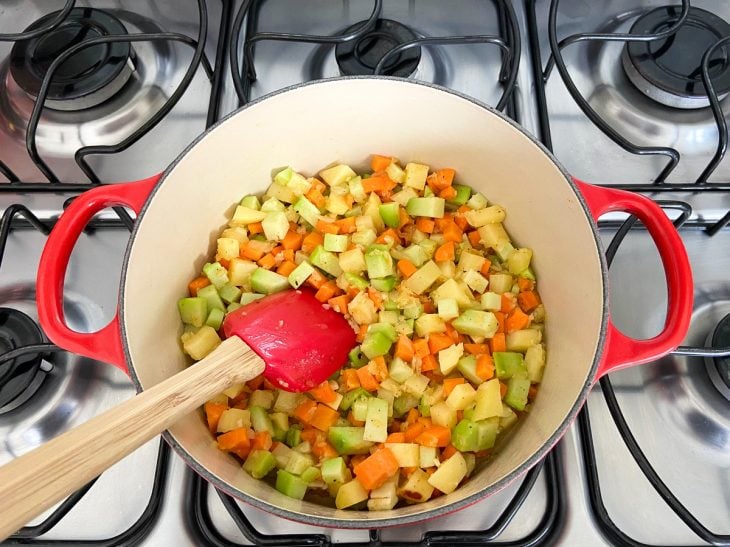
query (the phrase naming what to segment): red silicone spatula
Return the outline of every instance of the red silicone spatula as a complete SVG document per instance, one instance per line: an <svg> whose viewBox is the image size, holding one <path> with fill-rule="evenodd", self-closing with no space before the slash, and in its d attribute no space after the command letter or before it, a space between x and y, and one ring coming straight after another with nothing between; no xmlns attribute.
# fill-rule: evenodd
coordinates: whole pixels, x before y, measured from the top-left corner
<svg viewBox="0 0 730 547"><path fill-rule="evenodd" d="M272 382L289 391L306 391L321 383L346 362L348 353L355 344L355 333L343 316L323 305L308 290L280 292L254 302L229 314L224 321L223 329L226 339L204 359L123 403L0 468L0 541L32 519L91 480L107 468L232 384L246 382L262 373Z"/></svg>

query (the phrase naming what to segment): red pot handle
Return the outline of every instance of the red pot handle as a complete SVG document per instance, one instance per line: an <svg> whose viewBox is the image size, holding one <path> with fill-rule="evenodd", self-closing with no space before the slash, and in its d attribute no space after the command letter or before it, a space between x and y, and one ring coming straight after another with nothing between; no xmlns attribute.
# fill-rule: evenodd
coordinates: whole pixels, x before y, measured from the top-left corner
<svg viewBox="0 0 730 547"><path fill-rule="evenodd" d="M40 324L50 340L63 349L111 364L128 373L121 337L118 310L111 322L97 332L81 333L70 329L65 321L63 306L63 287L70 255L82 231L95 214L104 208L121 205L130 207L138 214L161 175L156 175L147 179L130 183L99 186L79 195L60 216L48 238L40 259L37 280L37 305Z"/></svg>
<svg viewBox="0 0 730 547"><path fill-rule="evenodd" d="M689 327L693 303L693 280L688 256L682 240L672 222L655 202L639 194L615 189L599 187L574 179L596 222L602 214L613 211L625 211L639 218L645 226L656 245L664 267L668 292L668 307L664 329L656 336L646 340L638 340L627 336L618 330L609 317L607 336L602 359L596 377L596 381L605 374L632 365L653 361L677 348L685 337Z"/></svg>

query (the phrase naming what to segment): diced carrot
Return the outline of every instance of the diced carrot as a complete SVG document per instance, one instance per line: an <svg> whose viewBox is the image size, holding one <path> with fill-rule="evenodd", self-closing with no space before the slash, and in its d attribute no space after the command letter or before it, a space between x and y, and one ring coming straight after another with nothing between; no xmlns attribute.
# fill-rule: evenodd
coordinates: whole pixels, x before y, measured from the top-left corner
<svg viewBox="0 0 730 547"><path fill-rule="evenodd" d="M454 344L454 342L451 337L447 334L441 333L431 333L428 338L428 344L430 353L435 354L439 351L448 347Z"/></svg>
<svg viewBox="0 0 730 547"><path fill-rule="evenodd" d="M353 215L353 217L348 217L337 220L334 224L338 227L339 233L346 234L352 233L356 231L356 219Z"/></svg>
<svg viewBox="0 0 730 547"><path fill-rule="evenodd" d="M287 260L284 260L279 266L276 271L281 275L285 276L285 277L289 275L297 266L295 262Z"/></svg>
<svg viewBox="0 0 730 547"><path fill-rule="evenodd" d="M330 385L328 381L325 380L318 386L308 391L309 394L316 400L325 404L329 403L333 403L337 399L337 395Z"/></svg>
<svg viewBox="0 0 730 547"><path fill-rule="evenodd" d="M368 367L360 367L362 368L356 369L356 371L361 387L367 391L372 392L377 391L378 387L378 383L373 374L369 371Z"/></svg>
<svg viewBox="0 0 730 547"><path fill-rule="evenodd" d="M305 197L310 201L317 207L321 209L325 206L326 200L323 194L323 190L313 184L311 188L305 193Z"/></svg>
<svg viewBox="0 0 730 547"><path fill-rule="evenodd" d="M331 426L333 426L339 417L339 412L324 404L318 404L315 411L312 416L309 423L314 427L324 432L328 431Z"/></svg>
<svg viewBox="0 0 730 547"><path fill-rule="evenodd" d="M437 180L438 180L439 187L444 188L452 185L455 175L455 170L451 168L444 168L436 171Z"/></svg>
<svg viewBox="0 0 730 547"><path fill-rule="evenodd" d="M457 452L458 452L457 448L452 444L450 444L442 450L440 455L440 459L442 462L447 460Z"/></svg>
<svg viewBox="0 0 730 547"><path fill-rule="evenodd" d="M312 444L312 452L317 458L321 460L329 458L337 457L338 456L337 452L327 441L323 440Z"/></svg>
<svg viewBox="0 0 730 547"><path fill-rule="evenodd" d="M341 380L344 385L346 391L351 391L361 386L355 369L343 369L340 376Z"/></svg>
<svg viewBox="0 0 730 547"><path fill-rule="evenodd" d="M420 358L424 358L426 356L430 354L430 351L427 339L415 338L413 341L414 351L415 355Z"/></svg>
<svg viewBox="0 0 730 547"><path fill-rule="evenodd" d="M451 186L445 188L438 193L438 196L449 201L457 196L457 191Z"/></svg>
<svg viewBox="0 0 730 547"><path fill-rule="evenodd" d="M273 254L270 253L265 255L257 262L260 267L271 270L276 264L276 260Z"/></svg>
<svg viewBox="0 0 730 547"><path fill-rule="evenodd" d="M499 333L504 333L505 331L505 314L502 312L494 312L494 315L498 322L498 327L496 332Z"/></svg>
<svg viewBox="0 0 730 547"><path fill-rule="evenodd" d="M462 377L455 378L445 378L443 381L443 391L445 398L449 395L456 385L464 384L466 380Z"/></svg>
<svg viewBox="0 0 730 547"><path fill-rule="evenodd" d="M261 449L262 450L269 450L272 446L272 439L271 435L269 431L261 431L255 433L254 437L251 443L251 450Z"/></svg>
<svg viewBox="0 0 730 547"><path fill-rule="evenodd" d="M404 226L410 225L413 221L412 217L407 213L403 207L399 207L398 211L399 215L399 224L398 228L402 230Z"/></svg>
<svg viewBox="0 0 730 547"><path fill-rule="evenodd" d="M507 333L509 333L526 328L529 324L530 320L529 316L522 311L519 307L516 307L510 314L507 318L505 324L505 329Z"/></svg>
<svg viewBox="0 0 730 547"><path fill-rule="evenodd" d="M308 179L311 184L311 188L315 189L323 194L327 187L327 186L324 182L315 177L311 177L313 178Z"/></svg>
<svg viewBox="0 0 730 547"><path fill-rule="evenodd" d="M393 161L393 157L373 154L371 158L371 168L373 172L382 171L386 169Z"/></svg>
<svg viewBox="0 0 730 547"><path fill-rule="evenodd" d="M306 424L310 424L310 422L317 408L317 403L309 398L305 398L294 410L293 415L302 422Z"/></svg>
<svg viewBox="0 0 730 547"><path fill-rule="evenodd" d="M314 288L318 289L327 282L327 278L317 270L314 270L311 274L307 279L306 283Z"/></svg>
<svg viewBox="0 0 730 547"><path fill-rule="evenodd" d="M354 466L353 471L356 477L366 489L372 490L381 486L391 477L398 473L399 469L399 464L392 452L386 448L382 448L373 453L363 461Z"/></svg>
<svg viewBox="0 0 730 547"><path fill-rule="evenodd" d="M463 214L459 214L454 216L454 222L459 228L462 232L468 229L469 228L469 224L466 218ZM468 211L468 206L467 209Z"/></svg>
<svg viewBox="0 0 730 547"><path fill-rule="evenodd" d="M380 234L375 241L376 243L385 244L400 244L401 242L400 237L397 231L393 228L389 228Z"/></svg>
<svg viewBox="0 0 730 547"><path fill-rule="evenodd" d="M216 256L217 261L224 267L222 268L228 269L230 265L230 261L228 259L220 258Z"/></svg>
<svg viewBox="0 0 730 547"><path fill-rule="evenodd" d="M417 229L422 232L430 234L434 232L435 226L435 222L431 218L425 217L418 217L415 224Z"/></svg>
<svg viewBox="0 0 730 547"><path fill-rule="evenodd" d="M284 238L281 243L284 248L292 250L298 250L301 246L303 239L303 235L296 232L297 231L289 230Z"/></svg>
<svg viewBox="0 0 730 547"><path fill-rule="evenodd" d="M395 345L394 356L399 358L407 362L412 362L414 355L414 346L412 341L405 335L401 334Z"/></svg>
<svg viewBox="0 0 730 547"><path fill-rule="evenodd" d="M246 382L246 386L252 391L259 389L264 383L265 380L262 374Z"/></svg>
<svg viewBox="0 0 730 547"><path fill-rule="evenodd" d="M464 348L468 353L476 355L478 354L489 353L489 345L484 343L480 344L470 343L465 343Z"/></svg>
<svg viewBox="0 0 730 547"><path fill-rule="evenodd" d="M365 422L360 420L356 420L352 411L350 411L347 416L348 421L352 426L359 427L363 426Z"/></svg>
<svg viewBox="0 0 730 547"><path fill-rule="evenodd" d="M458 344L461 340L461 335L456 330L450 322L445 324L446 330L446 334L450 337L453 342L452 343Z"/></svg>
<svg viewBox="0 0 730 547"><path fill-rule="evenodd" d="M188 284L189 293L191 297L196 297L199 289L203 288L211 283L207 277L202 276L194 279Z"/></svg>
<svg viewBox="0 0 730 547"><path fill-rule="evenodd" d="M534 284L532 280L522 277L518 277L517 282L519 288L521 292L528 291L532 290L534 288Z"/></svg>
<svg viewBox="0 0 730 547"><path fill-rule="evenodd" d="M443 233L445 240L457 243L461 242L463 234L462 229L457 226L455 222L451 222L444 227Z"/></svg>
<svg viewBox="0 0 730 547"><path fill-rule="evenodd" d="M528 399L530 402L534 401L535 397L537 396L538 390L537 386L535 385L531 385L528 391Z"/></svg>
<svg viewBox="0 0 730 547"><path fill-rule="evenodd" d="M406 259L402 259L397 262L397 266L402 275L407 278L417 271L416 266L410 261Z"/></svg>
<svg viewBox="0 0 730 547"><path fill-rule="evenodd" d="M365 338L368 329L368 325L360 325L358 333L356 337L356 341L359 342L363 342Z"/></svg>
<svg viewBox="0 0 730 547"><path fill-rule="evenodd" d="M349 463L351 468L352 468L357 465L364 461L368 456L367 456L363 454L358 454L360 455L355 455L350 457L350 459Z"/></svg>
<svg viewBox="0 0 730 547"><path fill-rule="evenodd" d="M540 305L541 301L539 296L537 292L533 290L528 291L524 291L518 294L517 301L521 309L526 313L530 313L536 309Z"/></svg>
<svg viewBox="0 0 730 547"><path fill-rule="evenodd" d="M382 297L378 291L372 287L368 287L368 296L373 302L377 310L383 308L383 301Z"/></svg>
<svg viewBox="0 0 730 547"><path fill-rule="evenodd" d="M338 288L335 283L331 281L327 281L320 286L318 290L315 294L315 298L319 301L324 303L335 296L337 292Z"/></svg>
<svg viewBox="0 0 730 547"><path fill-rule="evenodd" d="M491 261L487 259L486 259L482 266L480 270L480 273L485 276L488 276L490 272L489 271L491 267Z"/></svg>
<svg viewBox="0 0 730 547"><path fill-rule="evenodd" d="M507 384L504 383L500 381L500 395L503 399L506 394L507 390Z"/></svg>
<svg viewBox="0 0 730 547"><path fill-rule="evenodd" d="M372 192L376 191L381 192L387 190L392 190L397 184L384 173L380 172L381 173L374 173L372 176L362 180L362 184L364 192Z"/></svg>
<svg viewBox="0 0 730 547"><path fill-rule="evenodd" d="M425 428L422 433L415 438L415 442L423 446L432 447L444 447L448 446L451 440L451 430L444 426L432 425L432 426Z"/></svg>
<svg viewBox="0 0 730 547"><path fill-rule="evenodd" d="M421 372L426 372L438 369L438 363L434 355L429 354L422 358L421 367Z"/></svg>
<svg viewBox="0 0 730 547"><path fill-rule="evenodd" d="M216 433L219 420L222 413L229 408L227 404L223 403L205 402L204 409L209 429L213 435Z"/></svg>
<svg viewBox="0 0 730 547"><path fill-rule="evenodd" d="M338 225L334 221L331 222L324 219L319 219L316 225L316 229L323 233L338 234L340 229Z"/></svg>
<svg viewBox="0 0 730 547"><path fill-rule="evenodd" d="M438 247L434 255L435 262L449 261L455 259L455 246L453 241L448 241Z"/></svg>
<svg viewBox="0 0 730 547"><path fill-rule="evenodd" d="M247 228L249 232L249 234L253 235L260 234L264 232L263 227L261 222L255 222L247 225Z"/></svg>
<svg viewBox="0 0 730 547"><path fill-rule="evenodd" d="M306 253L310 253L319 245L323 244L324 239L321 233L315 232L310 232L303 238L302 245L302 250Z"/></svg>
<svg viewBox="0 0 730 547"><path fill-rule="evenodd" d="M501 296L501 307L500 311L504 313L508 313L512 311L516 307L516 303L511 293L503 293Z"/></svg>
<svg viewBox="0 0 730 547"><path fill-rule="evenodd" d="M264 251L258 248L244 243L240 245L240 251L239 256L250 260L257 261L265 255Z"/></svg>
<svg viewBox="0 0 730 547"><path fill-rule="evenodd" d="M295 262L295 251L292 249L285 249L283 252L283 257L285 261Z"/></svg>
<svg viewBox="0 0 730 547"><path fill-rule="evenodd" d="M302 441L310 442L310 445L313 445L320 441L324 439L323 433L317 429L311 426L308 426L303 428L300 436Z"/></svg>
<svg viewBox="0 0 730 547"><path fill-rule="evenodd" d="M388 369L385 360L383 356L377 356L370 361L367 366L370 372L375 378L378 382L382 381L388 377Z"/></svg>
<svg viewBox="0 0 730 547"><path fill-rule="evenodd" d="M492 338L490 344L492 353L498 352L502 352L506 351L506 339L504 333L496 333Z"/></svg>
<svg viewBox="0 0 730 547"><path fill-rule="evenodd" d="M405 442L412 442L424 431L426 427L423 423L419 422L415 422L410 425L405 429L404 434L405 438Z"/></svg>
<svg viewBox="0 0 730 547"><path fill-rule="evenodd" d="M493 360L491 356L485 353L477 356L476 367L476 375L481 379L485 381L491 379L494 375L494 371L495 369Z"/></svg>
<svg viewBox="0 0 730 547"><path fill-rule="evenodd" d="M385 442L390 443L404 443L406 442L405 438L405 434L402 432L395 432L389 434Z"/></svg>
<svg viewBox="0 0 730 547"><path fill-rule="evenodd" d="M408 411L405 422L408 426L416 422L420 415L419 411L415 408L412 408Z"/></svg>
<svg viewBox="0 0 730 547"><path fill-rule="evenodd" d="M467 233L470 242L473 247L477 247L481 242L481 237L478 231L474 230Z"/></svg>
<svg viewBox="0 0 730 547"><path fill-rule="evenodd" d="M246 428L237 428L220 435L217 439L218 448L223 451L228 451L234 453L244 460L250 450L249 430Z"/></svg>
<svg viewBox="0 0 730 547"><path fill-rule="evenodd" d="M402 475L407 478L408 477L418 469L417 467L402 467L400 470L401 475Z"/></svg>
<svg viewBox="0 0 730 547"><path fill-rule="evenodd" d="M333 310L339 313L343 313L343 314L347 312L347 306L351 299L348 295L341 295L333 298L330 298L327 302Z"/></svg>

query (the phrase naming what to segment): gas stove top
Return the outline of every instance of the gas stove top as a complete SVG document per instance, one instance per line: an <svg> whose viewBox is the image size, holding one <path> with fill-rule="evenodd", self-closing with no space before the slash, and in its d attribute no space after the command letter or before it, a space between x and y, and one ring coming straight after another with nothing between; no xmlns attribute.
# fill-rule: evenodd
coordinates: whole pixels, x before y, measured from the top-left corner
<svg viewBox="0 0 730 547"><path fill-rule="evenodd" d="M434 0L367 0L336 2L311 0L140 2L66 2L51 9L43 2L4 1L0 13L0 329L0 465L133 395L132 383L116 368L59 350L38 330L34 275L47 232L67 201L94 184L136 180L160 171L199 133L239 106L290 84L342 75L380 73L438 83L499 108L538 137L577 178L645 193L660 203L680 228L695 274L695 309L689 334L680 350L657 362L616 372L598 383L574 426L544 461L507 489L461 512L417 525L368 532L319 529L286 521L241 503L206 485L158 438L129 456L66 501L28 525L5 544L280 545L502 544L507 545L730 545L730 357L730 230L730 161L725 158L730 77L730 8L725 1L664 1L620 0L592 5L576 0L457 0L448 4ZM659 332L665 320L666 294L659 257L644 229L625 215L610 214L599 224L611 265L611 312L616 325L631 336L649 337ZM92 331L104 326L114 314L122 258L133 219L123 208L99 214L77 244L66 281L66 314L73 329Z"/></svg>

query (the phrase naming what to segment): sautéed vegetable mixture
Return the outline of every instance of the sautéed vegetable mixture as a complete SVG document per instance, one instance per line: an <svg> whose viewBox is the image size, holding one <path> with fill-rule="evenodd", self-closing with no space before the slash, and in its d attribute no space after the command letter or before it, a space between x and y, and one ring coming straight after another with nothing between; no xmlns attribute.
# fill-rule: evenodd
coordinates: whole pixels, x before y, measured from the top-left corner
<svg viewBox="0 0 730 547"><path fill-rule="evenodd" d="M185 329L182 339L184 351L198 361L220 344L219 330L226 313L266 295L291 288L315 290L317 300L345 315L357 333L358 344L339 373L305 394L281 391L261 377L230 388L204 405L205 416L220 449L238 457L253 478L270 481L278 491L293 498L332 499L337 508L388 510L399 504L420 503L455 490L473 471L478 460L488 458L499 435L511 428L536 396L546 359L543 337L545 311L538 294L531 249L515 247L503 225L507 211L468 186L456 183L454 169L432 169L427 165L409 162L403 167L396 158L373 155L370 172L359 174L343 163L329 167L308 178L289 167L277 173L264 196L245 195L218 239L215 261L204 265L202 275L189 283L189 294L177 303Z"/></svg>

